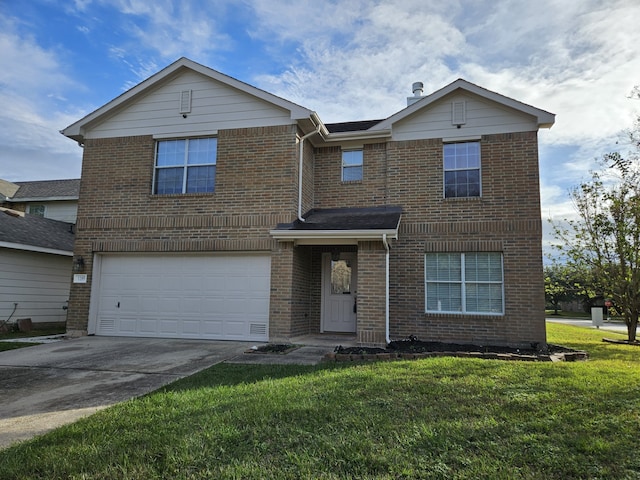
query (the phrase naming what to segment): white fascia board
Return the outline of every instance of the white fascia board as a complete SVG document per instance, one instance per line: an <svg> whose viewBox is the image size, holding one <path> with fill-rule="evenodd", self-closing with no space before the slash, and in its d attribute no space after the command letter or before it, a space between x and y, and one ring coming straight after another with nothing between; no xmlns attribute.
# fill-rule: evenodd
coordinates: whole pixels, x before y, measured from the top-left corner
<svg viewBox="0 0 640 480"><path fill-rule="evenodd" d="M397 239L398 232L397 229L379 229L377 230L271 230L270 235L275 239L281 241L291 241L300 244L315 244L320 241L324 244L357 244L358 241L375 240L381 240L385 234L387 239Z"/></svg>
<svg viewBox="0 0 640 480"><path fill-rule="evenodd" d="M87 125L112 112L143 92L170 78L180 70L184 68L190 69L210 78L225 84L289 111L293 120L318 117L314 112L301 106L265 91L195 62L185 57L183 57L122 94L114 99L61 131L62 134L79 142L84 141L84 130Z"/></svg>
<svg viewBox="0 0 640 480"><path fill-rule="evenodd" d="M15 198L11 198L7 200L12 203L35 202L40 202L63 201L76 201L80 198L77 196L60 196L56 197L35 197Z"/></svg>
<svg viewBox="0 0 640 480"><path fill-rule="evenodd" d="M6 242L0 242L0 248L7 248L16 250L20 250L33 252L59 255L73 257L73 251L68 251L35 246Z"/></svg>
<svg viewBox="0 0 640 480"><path fill-rule="evenodd" d="M491 91L462 79L459 79L431 94L423 97L414 103L372 127L370 131L386 129L391 129L393 124L411 115L417 111L425 107L434 103L458 89L464 90L486 99L511 108L537 118L538 128L551 128L555 121L555 114L543 110Z"/></svg>

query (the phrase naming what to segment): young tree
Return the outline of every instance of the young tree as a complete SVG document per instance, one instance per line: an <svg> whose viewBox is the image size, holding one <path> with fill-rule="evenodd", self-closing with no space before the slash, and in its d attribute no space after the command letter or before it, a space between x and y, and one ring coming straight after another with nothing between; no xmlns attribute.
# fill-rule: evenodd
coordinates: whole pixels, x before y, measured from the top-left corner
<svg viewBox="0 0 640 480"><path fill-rule="evenodd" d="M610 153L604 156L601 162L603 169L598 172L593 172L590 180L573 189L570 193L578 215L577 219L565 220L567 227L554 224L554 232L560 243L556 246L571 265L587 267L593 274L597 287L606 297L610 297L626 323L629 342L635 342L640 308L640 145L632 140L637 139L638 131L631 134L632 150L625 158L620 153Z"/></svg>

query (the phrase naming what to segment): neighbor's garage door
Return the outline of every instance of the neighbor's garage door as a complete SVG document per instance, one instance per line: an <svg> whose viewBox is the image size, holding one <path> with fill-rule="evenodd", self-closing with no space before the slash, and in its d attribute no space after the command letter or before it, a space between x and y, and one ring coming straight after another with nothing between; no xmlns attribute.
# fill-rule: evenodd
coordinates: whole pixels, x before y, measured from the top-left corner
<svg viewBox="0 0 640 480"><path fill-rule="evenodd" d="M106 255L99 258L99 280L97 284L97 309L95 334L99 335L264 341L268 340L269 298L270 290L270 257L254 255L199 256L179 255L147 256Z"/></svg>

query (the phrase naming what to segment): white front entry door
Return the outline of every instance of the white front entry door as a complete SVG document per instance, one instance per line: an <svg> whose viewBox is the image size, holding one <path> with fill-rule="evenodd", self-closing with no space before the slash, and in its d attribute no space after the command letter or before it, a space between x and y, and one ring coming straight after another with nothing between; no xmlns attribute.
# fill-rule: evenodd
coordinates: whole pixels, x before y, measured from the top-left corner
<svg viewBox="0 0 640 480"><path fill-rule="evenodd" d="M332 260L330 253L324 253L322 260L322 332L329 332L356 333L357 305L357 256L355 252L341 253L339 260Z"/></svg>

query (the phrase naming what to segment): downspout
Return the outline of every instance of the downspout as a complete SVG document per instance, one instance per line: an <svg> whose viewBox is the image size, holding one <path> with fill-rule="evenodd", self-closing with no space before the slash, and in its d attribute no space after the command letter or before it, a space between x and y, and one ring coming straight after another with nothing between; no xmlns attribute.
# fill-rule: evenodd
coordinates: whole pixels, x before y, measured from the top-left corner
<svg viewBox="0 0 640 480"><path fill-rule="evenodd" d="M302 216L302 212L303 176L304 147L304 140L315 134L320 132L321 125L319 124L315 130L305 135L300 138L299 167L299 174L298 197L298 220L305 223L305 220Z"/></svg>
<svg viewBox="0 0 640 480"><path fill-rule="evenodd" d="M390 342L390 325L389 298L390 294L389 289L389 281L390 259L390 250L389 245L387 241L387 235L383 233L382 240L385 247L386 252L385 279L385 335L386 343L389 344Z"/></svg>

